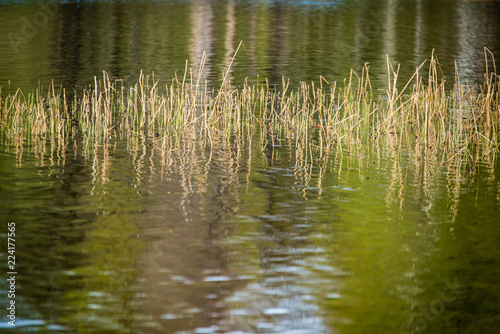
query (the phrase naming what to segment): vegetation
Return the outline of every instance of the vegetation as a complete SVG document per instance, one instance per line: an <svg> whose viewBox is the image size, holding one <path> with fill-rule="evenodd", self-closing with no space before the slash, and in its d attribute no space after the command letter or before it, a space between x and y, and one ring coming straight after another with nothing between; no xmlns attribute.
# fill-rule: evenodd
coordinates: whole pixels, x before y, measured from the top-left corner
<svg viewBox="0 0 500 334"><path fill-rule="evenodd" d="M203 68L197 73L189 72L187 63L183 78L174 77L170 84L164 85L153 76L141 75L134 86L126 88L121 80L111 80L105 71L101 79L94 78L94 85L71 99L64 88L57 89L52 85L45 96L40 90L26 96L20 89L0 100L0 129L10 143L22 149L24 143L34 146L41 141L50 141L65 145L68 139L81 136L87 147L109 144L112 139L125 138L131 139L144 135L148 137L149 145L168 151L172 142L178 143L184 140L196 140L211 149L218 147L240 147L243 143L258 140L263 149L275 149L286 144L297 150L305 150L302 154L305 159L321 159L334 151L341 154L346 147L382 143L397 152L424 147L437 147L451 160L457 157L468 159L478 154L495 154L499 145L500 83L496 70L487 68L482 85L472 85L461 81L457 70L453 86L450 90L441 75L437 57L433 55L421 65L403 86L399 77L399 65L396 69L387 58L387 89L380 93L372 89L369 65L365 65L360 74L352 70L350 76L341 83L329 83L322 77L319 85L302 83L297 90L289 90L289 82L284 78L279 90L266 85L250 85L245 82L241 88L234 88L227 79L231 64L218 89L211 89L201 80ZM494 60L491 52L485 48L485 57Z"/></svg>

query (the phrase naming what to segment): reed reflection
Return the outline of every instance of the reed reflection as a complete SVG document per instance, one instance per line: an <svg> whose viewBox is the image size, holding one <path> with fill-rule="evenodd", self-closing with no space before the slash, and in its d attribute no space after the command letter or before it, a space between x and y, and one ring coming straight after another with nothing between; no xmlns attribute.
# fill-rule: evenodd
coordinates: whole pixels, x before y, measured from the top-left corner
<svg viewBox="0 0 500 334"><path fill-rule="evenodd" d="M222 301L226 295L245 282L245 278L239 278L239 274L231 270L227 264L228 255L224 242L228 235L232 235L233 226L230 222L233 216L238 213L240 205L239 197L240 179L243 179L241 167L245 163L240 160L247 158L223 144L207 148L207 144L196 140L164 143L151 149L159 153L168 146L168 152L161 153L163 163L156 179L152 179L148 189L154 200L144 218L149 223L148 229L143 231L142 238L150 239L148 250L143 256L145 265L143 275L138 284L139 289L145 293L134 302L139 319L153 315L153 320L149 325L140 321L135 325L146 330L151 326L174 332L180 330L194 330L198 327L209 327L218 323L226 307ZM218 138L213 136L214 143L224 143Z"/></svg>

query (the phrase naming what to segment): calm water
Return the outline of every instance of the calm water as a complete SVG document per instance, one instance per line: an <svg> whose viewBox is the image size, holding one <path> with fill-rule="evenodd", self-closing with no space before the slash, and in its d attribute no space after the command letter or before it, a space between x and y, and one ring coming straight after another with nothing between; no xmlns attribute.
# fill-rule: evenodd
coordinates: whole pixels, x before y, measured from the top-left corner
<svg viewBox="0 0 500 334"><path fill-rule="evenodd" d="M0 131L0 258L1 264L0 305L5 310L9 303L7 277L7 222L16 222L16 328L11 328L2 314L0 332L88 333L497 333L500 326L500 170L494 152L466 162L460 155L447 164L435 147L400 153L381 145L333 152L320 163L287 144L275 151L263 150L258 140L240 147L209 150L199 142L172 142L167 152L148 144L152 138L118 138L90 149L78 136L65 143L54 141L26 142L21 148ZM452 76L455 59L464 78L475 82L483 76L485 46L500 56L500 2L426 1L251 2L247 1L96 2L32 3L0 1L0 84L4 92L20 87L28 91L52 81L70 89L83 87L104 70L132 84L142 70L168 81L176 74L182 77L187 58L195 74L202 56L206 51L205 79L217 84L242 39L247 50L240 50L229 74L234 84L266 77L277 84L284 74L296 83L301 80L343 80L351 68L360 69L368 60L383 86L386 53L395 63L402 62L402 76L408 76L435 48L446 75Z"/></svg>
<svg viewBox="0 0 500 334"><path fill-rule="evenodd" d="M207 151L197 143L182 143L163 158L158 148L150 147L144 138L133 142L117 141L88 153L76 140L65 147L47 141L19 153L14 146L3 145L1 154L2 220L16 222L17 290L17 330L77 333L384 333L494 333L500 323L500 227L498 222L500 173L493 163L483 162L472 170L455 164L443 166L437 152L396 156L380 147L361 152L357 155L331 155L325 165L315 167L287 147L274 152L262 151L259 145L242 147L240 151L221 150ZM6 304L5 287L0 298ZM5 226L1 238L7 239ZM5 249L1 261L7 262Z"/></svg>
<svg viewBox="0 0 500 334"><path fill-rule="evenodd" d="M244 42L245 49L240 49L229 73L234 85L239 85L247 78L252 81L268 77L271 83L280 83L284 74L295 86L300 81L319 81L320 74L329 81L340 81L349 76L350 69L361 70L364 63L369 62L373 73L378 78L372 84L386 88L386 54L396 67L401 62L401 77L406 80L424 60L429 58L434 48L440 60L444 74L453 81L455 61L463 78L473 81L482 80L485 66L484 46L500 58L500 3L496 1L396 0L332 1L210 1L194 0L190 1L152 1L130 2L65 1L60 3L44 2L0 1L0 85L7 89L10 79L12 89L19 87L29 91L41 84L46 87L52 80L68 89L82 87L106 70L115 78L124 79L126 83L135 83L142 69L146 75L154 71L157 77L169 82L174 75L183 76L187 60L193 71L193 78L197 78L199 65L205 51L206 58L203 76L214 82L220 81L230 62L240 41Z"/></svg>

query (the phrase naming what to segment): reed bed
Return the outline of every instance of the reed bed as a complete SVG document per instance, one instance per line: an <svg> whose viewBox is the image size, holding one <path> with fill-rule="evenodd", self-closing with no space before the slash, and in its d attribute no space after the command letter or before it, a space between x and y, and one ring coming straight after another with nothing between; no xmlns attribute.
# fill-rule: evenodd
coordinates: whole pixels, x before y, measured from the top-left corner
<svg viewBox="0 0 500 334"><path fill-rule="evenodd" d="M90 153L93 146L105 144L114 138L126 138L132 141L139 136L147 136L150 145L165 151L184 140L196 140L207 149L238 148L257 140L263 150L274 150L286 144L295 149L306 159L319 161L331 152L342 153L347 147L383 144L390 147L396 154L410 150L421 153L423 148L438 148L450 161L457 157L464 159L497 151L499 146L500 82L495 68L485 68L484 83L475 86L461 80L458 69L451 89L441 75L437 57L433 53L405 83L399 77L399 65L396 69L387 58L387 90L378 93L372 89L370 69L367 64L359 74L352 70L349 77L340 82L329 83L321 76L319 84L302 82L297 89L290 89L286 79L278 89L266 84L249 85L247 81L239 88L234 88L225 76L216 90L200 80L203 65L198 73L189 73L187 63L184 76L165 84L153 77L141 74L136 85L126 87L121 80L111 80L106 71L79 95L71 98L64 88L57 88L52 85L44 95L40 90L27 95L19 90L0 99L0 130L12 146L21 147L43 141L52 141L64 146L69 139L81 137ZM486 65L490 59L495 64L493 54L485 48Z"/></svg>

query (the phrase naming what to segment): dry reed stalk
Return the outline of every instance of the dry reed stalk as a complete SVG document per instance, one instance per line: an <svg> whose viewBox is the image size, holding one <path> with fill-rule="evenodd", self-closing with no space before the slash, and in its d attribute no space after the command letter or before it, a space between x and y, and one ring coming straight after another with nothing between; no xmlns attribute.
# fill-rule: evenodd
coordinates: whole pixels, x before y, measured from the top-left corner
<svg viewBox="0 0 500 334"><path fill-rule="evenodd" d="M120 80L112 81L105 71L101 79L94 78L94 84L86 89L68 106L67 92L63 89L56 90L52 83L46 97L42 97L38 90L26 97L20 90L0 100L0 127L16 134L18 143L23 143L25 137L33 141L42 138L67 140L69 132L80 131L90 147L106 141L113 136L136 138L144 134L152 138L155 133L163 133L160 137L152 140L150 144L164 143L167 137L192 140L198 138L203 145L216 146L219 140L222 144L239 150L254 138L257 131L262 147L278 148L285 142L292 143L296 150L306 150L300 155L311 162L316 155L320 161L326 152L336 151L341 153L345 144L357 146L369 140L392 143L393 150L399 152L419 143L427 147L439 147L452 157L468 150L463 148L488 146L484 149L491 153L498 148L499 110L499 81L495 69L486 68L485 81L477 90L468 84L462 84L456 68L454 89L447 93L446 83L440 76L439 62L433 52L430 59L422 63L404 85L399 85L399 65L395 69L387 57L388 85L384 96L378 98L373 94L368 63L364 67L359 75L352 71L341 87L334 81L331 85L321 76L319 86L302 82L297 89L291 89L289 81L283 78L281 89L271 89L270 84L251 86L245 81L242 89L233 88L229 80L229 68L225 73L219 90L209 91L207 83L202 81L203 61L195 79L187 63L182 81L175 76L170 85L160 86L160 81L142 73L135 85L126 88ZM420 74L425 64L429 67L425 80ZM485 48L485 59L494 61L493 55Z"/></svg>

